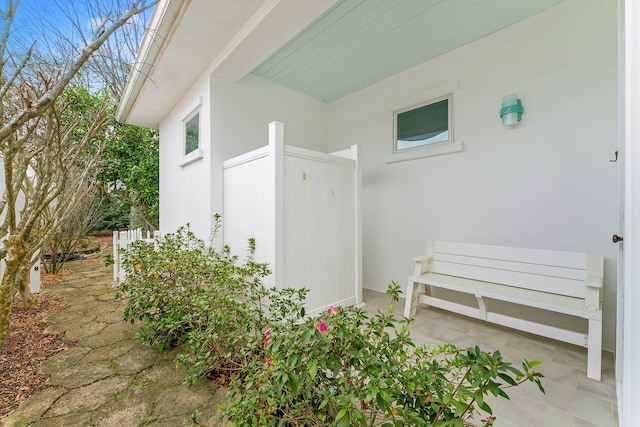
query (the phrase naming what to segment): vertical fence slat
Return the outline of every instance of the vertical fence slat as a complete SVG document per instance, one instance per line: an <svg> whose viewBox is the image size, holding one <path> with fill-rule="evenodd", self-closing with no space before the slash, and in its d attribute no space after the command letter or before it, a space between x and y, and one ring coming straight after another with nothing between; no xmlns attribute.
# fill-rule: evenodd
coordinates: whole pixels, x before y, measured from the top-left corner
<svg viewBox="0 0 640 427"><path fill-rule="evenodd" d="M118 256L119 261L118 262L119 265L118 278L119 281L123 281L125 278L125 272L122 267L123 251L127 250L128 243L130 239L130 231L123 231L119 233Z"/></svg>
<svg viewBox="0 0 640 427"><path fill-rule="evenodd" d="M114 269L113 274L114 282L122 281L127 277L122 265L123 253L131 243L138 240L143 240L147 242L152 242L156 239L161 237L161 233L157 230L153 232L153 238L148 230L146 233L146 238L144 238L143 230L139 229L120 231L122 232L114 231L113 234L113 249Z"/></svg>
<svg viewBox="0 0 640 427"><path fill-rule="evenodd" d="M117 282L119 278L120 263L119 262L119 246L118 231L113 231L113 243L112 247L113 251L113 263L114 261L113 278L114 282Z"/></svg>

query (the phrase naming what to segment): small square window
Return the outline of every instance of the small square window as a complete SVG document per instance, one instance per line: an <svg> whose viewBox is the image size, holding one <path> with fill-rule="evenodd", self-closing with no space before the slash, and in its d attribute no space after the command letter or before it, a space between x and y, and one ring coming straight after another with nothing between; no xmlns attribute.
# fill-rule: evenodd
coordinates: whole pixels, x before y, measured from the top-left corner
<svg viewBox="0 0 640 427"><path fill-rule="evenodd" d="M451 142L451 95L431 101L429 103L401 111L395 113L395 130L394 153L439 143Z"/></svg>
<svg viewBox="0 0 640 427"><path fill-rule="evenodd" d="M199 118L199 112L198 112L186 121L184 127L185 131L184 138L184 154L186 155L195 151L199 148L199 125L200 127Z"/></svg>

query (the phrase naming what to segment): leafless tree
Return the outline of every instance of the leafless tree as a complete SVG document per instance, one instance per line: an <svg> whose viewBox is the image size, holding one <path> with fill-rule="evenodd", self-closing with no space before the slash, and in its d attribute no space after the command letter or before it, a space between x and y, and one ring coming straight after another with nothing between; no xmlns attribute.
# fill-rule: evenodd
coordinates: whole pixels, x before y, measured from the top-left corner
<svg viewBox="0 0 640 427"><path fill-rule="evenodd" d="M110 8L95 11L100 15L86 14L82 16L96 18L92 34L75 31L65 34L59 29L61 37L54 37L45 44L45 49L39 49L37 43L26 46L12 42L12 29L20 0L6 0L5 6L0 12L3 25L0 29L0 147L5 186L0 205L0 259L5 265L0 288L0 350L3 346L8 332L11 308L15 295L19 293L24 303L33 303L34 299L24 281L35 254L43 248L66 220L83 201L88 185L96 172L97 156L102 148L99 134L104 131L108 121L106 111L109 107L108 103L98 104L89 109L90 120L67 120L64 116L65 110L73 101L73 95L65 96L65 91L91 57L111 36L129 20L151 7L153 2L142 0L114 1ZM67 16L76 24L81 17L75 1ZM85 5L107 3L86 1Z"/></svg>
<svg viewBox="0 0 640 427"><path fill-rule="evenodd" d="M46 213L43 222L57 222L61 224L57 231L53 236L42 255L42 265L47 273L58 273L69 259L74 259L75 253L93 249L90 247L85 247L88 232L101 218L99 206L100 194L98 184L86 185L86 195L82 197L83 203L77 205L77 208L71 213L65 212L66 220L61 223L54 218L48 218L54 214L53 209L48 209Z"/></svg>

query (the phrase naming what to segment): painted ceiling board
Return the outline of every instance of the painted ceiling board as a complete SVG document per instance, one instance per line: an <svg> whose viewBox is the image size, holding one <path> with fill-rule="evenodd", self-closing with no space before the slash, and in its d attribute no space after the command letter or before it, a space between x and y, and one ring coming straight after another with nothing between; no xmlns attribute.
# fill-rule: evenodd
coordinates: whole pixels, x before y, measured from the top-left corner
<svg viewBox="0 0 640 427"><path fill-rule="evenodd" d="M342 0L252 71L254 74L321 100L329 102L406 69L522 20L557 4L563 0L534 0L524 1L502 0L405 0L392 2L387 0Z"/></svg>

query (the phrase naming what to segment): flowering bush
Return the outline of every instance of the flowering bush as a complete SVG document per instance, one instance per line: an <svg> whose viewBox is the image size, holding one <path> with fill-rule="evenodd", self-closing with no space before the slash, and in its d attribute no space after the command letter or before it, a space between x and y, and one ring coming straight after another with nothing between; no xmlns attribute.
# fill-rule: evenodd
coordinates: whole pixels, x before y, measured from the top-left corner
<svg viewBox="0 0 640 427"><path fill-rule="evenodd" d="M532 370L538 363L525 360L520 369L503 360L500 352L486 353L477 347L465 349L447 345L432 349L415 345L410 336L408 319L396 320L391 304L389 310L370 316L358 308L331 307L318 317L305 317L304 302L308 290L265 288L260 281L270 273L267 265L253 262L254 242L250 240L247 259L241 262L227 247L217 251L196 238L187 226L152 243L136 242L123 257L127 278L120 286L120 294L128 297L124 313L125 319L142 321L138 337L162 349L187 342L190 352L178 355L178 362L188 367L187 384L213 372L225 373L231 377L231 402L223 414L237 426L302 426L325 425L348 426L463 426L466 420L485 413L484 426L493 425L492 410L484 399L488 395L508 397L504 390L530 380L544 392L540 382L541 374ZM392 282L387 293L396 301L400 293L399 284Z"/></svg>
<svg viewBox="0 0 640 427"><path fill-rule="evenodd" d="M451 345L431 349L415 346L409 335L409 320L395 320L391 306L387 313L380 312L369 318L361 309L331 307L321 317L305 319L301 324L272 322L263 328L263 335L246 369L234 376L230 392L233 402L224 412L234 424L241 426L267 425L272 426L332 425L343 426L447 426L463 426L465 420L479 415L478 409L489 415L482 420L485 426L493 424L492 410L484 400L488 394L508 398L504 389L532 380L544 392L540 382L541 374L532 370L538 363L525 361L519 370L503 359L499 352L487 353L476 347L463 350ZM391 283L388 293L396 300L399 292L398 283Z"/></svg>

